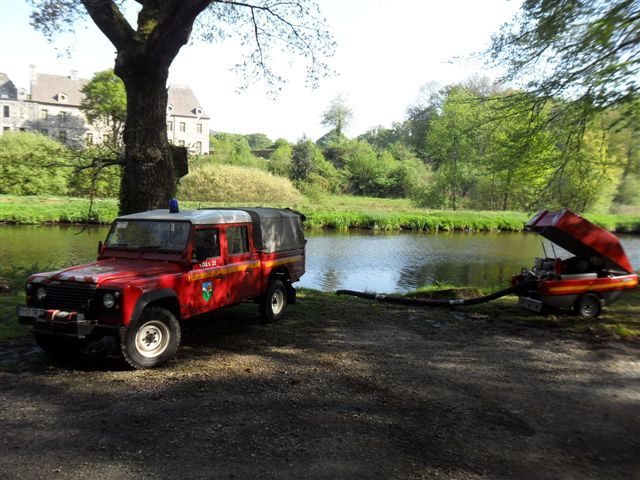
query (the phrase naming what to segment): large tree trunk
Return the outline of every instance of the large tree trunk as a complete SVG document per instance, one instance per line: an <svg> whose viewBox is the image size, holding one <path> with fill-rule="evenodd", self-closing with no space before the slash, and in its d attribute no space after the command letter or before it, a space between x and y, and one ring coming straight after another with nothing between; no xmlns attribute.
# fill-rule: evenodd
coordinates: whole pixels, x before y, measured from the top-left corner
<svg viewBox="0 0 640 480"><path fill-rule="evenodd" d="M172 157L172 151L168 143L166 131L167 85L168 71L151 65L145 68L137 58L116 65L116 73L123 79L127 95L127 118L123 134L125 149L125 162L120 193L120 213L125 214L159 208L167 208L168 201L174 196L177 182Z"/></svg>

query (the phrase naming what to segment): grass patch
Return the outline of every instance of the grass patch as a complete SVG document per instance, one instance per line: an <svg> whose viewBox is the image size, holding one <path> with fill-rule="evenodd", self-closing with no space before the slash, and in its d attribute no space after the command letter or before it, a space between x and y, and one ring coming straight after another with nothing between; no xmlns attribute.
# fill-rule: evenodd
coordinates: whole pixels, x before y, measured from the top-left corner
<svg viewBox="0 0 640 480"><path fill-rule="evenodd" d="M360 229L387 231L409 230L414 231L521 231L531 215L522 212L466 211L439 211L417 208L406 199L385 199L365 197L330 195L310 199L292 192L291 200L261 200L257 197L243 197L234 202L210 200L180 202L183 209L192 209L201 206L216 206L225 207L243 204L293 208L303 212L307 216L306 229L331 229L341 231ZM87 199L46 196L24 196L0 195L0 222L19 224L65 223L86 223L89 203ZM620 233L640 233L640 215L623 214L619 215L585 215L588 219L612 231ZM96 199L89 222L108 224L117 216L118 207L116 199ZM275 193L271 198L279 198Z"/></svg>
<svg viewBox="0 0 640 480"><path fill-rule="evenodd" d="M512 295L501 298L488 303L466 307L461 307L458 311L475 313L485 315L493 320L499 320L522 325L551 328L558 328L569 332L640 339L640 287L625 292L616 303L607 307L598 319L586 320L566 312L556 311L550 314L544 315L526 310L518 305L518 298ZM481 289L483 294L490 293L491 289Z"/></svg>

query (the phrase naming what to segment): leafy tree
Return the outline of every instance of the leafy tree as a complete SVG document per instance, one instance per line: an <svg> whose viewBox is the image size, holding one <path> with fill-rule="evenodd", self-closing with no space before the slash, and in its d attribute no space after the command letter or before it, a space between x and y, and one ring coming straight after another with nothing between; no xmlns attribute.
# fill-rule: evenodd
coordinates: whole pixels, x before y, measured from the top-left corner
<svg viewBox="0 0 640 480"><path fill-rule="evenodd" d="M236 134L220 133L215 133L210 135L210 155L209 162L233 165L247 166L258 168L264 168L264 162L253 155L250 147L245 136Z"/></svg>
<svg viewBox="0 0 640 480"><path fill-rule="evenodd" d="M314 158L319 154L321 154L313 142L306 137L302 137L293 147L291 161L292 161L291 178L295 180L305 180L312 173L314 164Z"/></svg>
<svg viewBox="0 0 640 480"><path fill-rule="evenodd" d="M347 105L346 100L342 95L337 95L332 100L327 110L323 114L321 124L326 127L330 127L335 136L338 138L342 137L344 131L348 126L353 117L352 109Z"/></svg>
<svg viewBox="0 0 640 480"><path fill-rule="evenodd" d="M30 0L33 6L31 24L51 40L57 33L71 31L87 14L114 46L117 52L114 73L124 81L127 98L127 118L123 134L125 147L124 170L120 196L120 209L123 214L164 206L174 194L185 151L169 145L166 132L167 82L169 68L182 46L188 42L195 24L198 38L207 41L221 40L232 35L240 37L242 44L248 48L244 62L239 62L247 82L263 76L274 87L283 79L270 66L270 52L275 48L302 56L307 62L307 74L313 85L328 68L322 60L332 52L334 44L319 15L319 8L310 0L298 0L283 2L275 0L256 0L252 2L219 0L138 0L137 28L133 28L120 9L128 2L111 0Z"/></svg>
<svg viewBox="0 0 640 480"><path fill-rule="evenodd" d="M256 133L252 134L244 135L244 136L249 146L252 150L267 149L271 147L273 143L268 137L268 136L262 133Z"/></svg>
<svg viewBox="0 0 640 480"><path fill-rule="evenodd" d="M565 0L526 0L511 23L504 26L499 34L494 36L490 54L493 61L507 66L506 80L520 79L526 91L545 101L560 96L571 101L565 104L585 121L595 112L632 101L637 96L640 79L640 35L637 28L640 23L640 3L635 0L601 0L587 1Z"/></svg>
<svg viewBox="0 0 640 480"><path fill-rule="evenodd" d="M127 108L126 92L122 80L114 74L113 70L105 70L95 74L89 83L84 86L82 90L84 97L81 107L90 122L100 124L106 127L110 133L105 143L115 148L121 144L122 131L126 120Z"/></svg>
<svg viewBox="0 0 640 480"><path fill-rule="evenodd" d="M65 194L67 190L67 183L70 170L58 167L68 164L72 153L63 145L39 133L21 132L8 132L0 136L0 194L30 195L49 194Z"/></svg>
<svg viewBox="0 0 640 480"><path fill-rule="evenodd" d="M290 144L286 140L280 139L275 142L277 146L270 156L269 171L277 175L292 178L292 168L293 170L292 156L293 150Z"/></svg>
<svg viewBox="0 0 640 480"><path fill-rule="evenodd" d="M442 107L442 112L430 122L430 127L427 133L427 150L430 159L436 168L437 184L431 198L439 197L438 204L444 204L455 210L460 207L459 198L467 194L474 181L473 168L473 163L478 157L481 135L476 107L477 99L474 94L462 87L453 87L447 97Z"/></svg>

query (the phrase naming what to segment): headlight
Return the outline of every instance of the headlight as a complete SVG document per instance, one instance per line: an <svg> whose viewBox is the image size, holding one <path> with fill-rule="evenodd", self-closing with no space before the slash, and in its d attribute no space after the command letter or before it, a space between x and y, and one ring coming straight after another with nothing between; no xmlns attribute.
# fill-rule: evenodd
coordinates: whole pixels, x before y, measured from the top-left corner
<svg viewBox="0 0 640 480"><path fill-rule="evenodd" d="M106 293L102 298L103 305L107 308L112 308L115 304L115 299L113 294L109 293Z"/></svg>
<svg viewBox="0 0 640 480"><path fill-rule="evenodd" d="M39 287L36 291L36 296L37 300L41 302L42 301L46 298L46 291L44 287Z"/></svg>

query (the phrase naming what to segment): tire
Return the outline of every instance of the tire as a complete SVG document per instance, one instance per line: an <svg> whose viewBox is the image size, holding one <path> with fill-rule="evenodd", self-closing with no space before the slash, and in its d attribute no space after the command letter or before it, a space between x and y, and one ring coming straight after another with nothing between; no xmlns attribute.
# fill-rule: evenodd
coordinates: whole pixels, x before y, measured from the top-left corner
<svg viewBox="0 0 640 480"><path fill-rule="evenodd" d="M39 347L47 353L52 358L58 360L71 360L79 357L83 349L88 345L89 341L85 339L81 339L66 337L61 337L34 331L33 334L35 340Z"/></svg>
<svg viewBox="0 0 640 480"><path fill-rule="evenodd" d="M281 280L274 280L276 279L270 281L265 294L261 299L260 304L260 313L263 323L270 323L279 320L284 314L287 303L287 293L285 285Z"/></svg>
<svg viewBox="0 0 640 480"><path fill-rule="evenodd" d="M174 315L169 310L158 307L147 307L139 318L130 323L128 327L121 332L120 341L121 352L124 359L129 365L136 369L144 369L156 367L165 363L175 355L179 346L181 338L181 332L179 323Z"/></svg>
<svg viewBox="0 0 640 480"><path fill-rule="evenodd" d="M575 304L574 309L577 315L584 319L590 319L597 318L602 311L602 301L598 295L591 293L585 293L578 298Z"/></svg>

